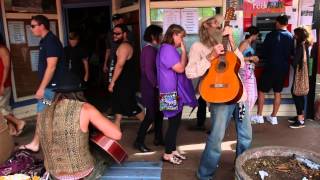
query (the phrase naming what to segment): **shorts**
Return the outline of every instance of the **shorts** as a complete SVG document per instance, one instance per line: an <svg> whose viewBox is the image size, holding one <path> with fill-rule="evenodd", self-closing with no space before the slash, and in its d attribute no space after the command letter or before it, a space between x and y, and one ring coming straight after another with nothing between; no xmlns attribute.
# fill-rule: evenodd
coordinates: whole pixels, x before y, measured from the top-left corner
<svg viewBox="0 0 320 180"><path fill-rule="evenodd" d="M112 100L111 106L112 108L112 112L115 114L120 114L124 116L134 116L142 112L142 110L138 105L136 98L135 91L134 92L133 88L119 88L116 86L115 86L113 91L111 100Z"/></svg>
<svg viewBox="0 0 320 180"><path fill-rule="evenodd" d="M4 116L6 116L12 113L11 108L9 104L10 103L11 91L11 87L6 87L4 90L3 96L0 97L0 113Z"/></svg>
<svg viewBox="0 0 320 180"><path fill-rule="evenodd" d="M260 80L258 84L258 90L263 92L266 93L273 89L274 92L282 92L282 88L283 89L286 76L286 72L281 72L271 71L265 70L267 71L263 71Z"/></svg>
<svg viewBox="0 0 320 180"><path fill-rule="evenodd" d="M42 113L40 112L44 111L44 109L50 105L54 98L55 94L55 93L52 89L48 88L45 89L45 90L43 99L39 100L38 99L37 106L37 113Z"/></svg>

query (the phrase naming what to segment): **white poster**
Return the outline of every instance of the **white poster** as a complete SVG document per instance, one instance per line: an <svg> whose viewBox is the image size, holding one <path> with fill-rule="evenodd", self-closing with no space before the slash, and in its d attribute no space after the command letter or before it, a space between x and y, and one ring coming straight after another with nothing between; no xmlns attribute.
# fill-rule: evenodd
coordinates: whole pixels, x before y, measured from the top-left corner
<svg viewBox="0 0 320 180"><path fill-rule="evenodd" d="M30 54L31 70L34 71L38 71L39 54L39 50L30 50Z"/></svg>
<svg viewBox="0 0 320 180"><path fill-rule="evenodd" d="M8 27L10 42L12 44L22 44L26 43L25 33L24 28L24 22L22 21L8 21Z"/></svg>
<svg viewBox="0 0 320 180"><path fill-rule="evenodd" d="M313 15L313 9L315 8L311 7L302 6L301 13L300 25L312 25Z"/></svg>
<svg viewBox="0 0 320 180"><path fill-rule="evenodd" d="M297 26L298 21L297 18L298 20L298 15L297 8L295 8L292 6L285 6L285 11L286 15L288 15L290 17L288 23L292 25L292 29L295 29Z"/></svg>
<svg viewBox="0 0 320 180"><path fill-rule="evenodd" d="M180 25L181 23L181 10L179 9L164 9L163 27L164 32L166 32L168 28L171 24L176 24Z"/></svg>
<svg viewBox="0 0 320 180"><path fill-rule="evenodd" d="M27 37L28 46L31 47L35 46L39 46L39 43L41 39L42 38L34 36L31 30L31 26L30 25L26 25Z"/></svg>
<svg viewBox="0 0 320 180"><path fill-rule="evenodd" d="M199 24L199 16L198 9L196 8L186 8L181 10L181 24L184 29L185 29L187 34L198 34Z"/></svg>
<svg viewBox="0 0 320 180"><path fill-rule="evenodd" d="M50 29L53 33L54 34L57 36L56 23L55 21L50 21Z"/></svg>

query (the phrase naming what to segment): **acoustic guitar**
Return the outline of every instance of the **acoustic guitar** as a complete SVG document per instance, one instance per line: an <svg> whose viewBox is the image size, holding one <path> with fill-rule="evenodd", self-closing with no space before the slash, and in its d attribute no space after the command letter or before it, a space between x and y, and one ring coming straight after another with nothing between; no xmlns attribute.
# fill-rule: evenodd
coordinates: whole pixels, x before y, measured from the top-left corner
<svg viewBox="0 0 320 180"><path fill-rule="evenodd" d="M126 152L118 142L107 137L102 134L103 133L97 132L95 132L90 135L90 140L94 143L100 147L105 151L119 164L120 164L125 161L128 157L127 153Z"/></svg>
<svg viewBox="0 0 320 180"><path fill-rule="evenodd" d="M206 74L202 80L199 87L199 91L204 100L211 103L225 103L236 102L240 99L243 92L243 87L240 79L238 76L238 72L240 67L240 63L236 55L231 51L226 51L229 40L228 41L228 35L223 37L222 44L224 45L225 53L216 58L211 61L211 66ZM230 21L234 15L234 8L227 8L225 19L225 26L228 26Z"/></svg>

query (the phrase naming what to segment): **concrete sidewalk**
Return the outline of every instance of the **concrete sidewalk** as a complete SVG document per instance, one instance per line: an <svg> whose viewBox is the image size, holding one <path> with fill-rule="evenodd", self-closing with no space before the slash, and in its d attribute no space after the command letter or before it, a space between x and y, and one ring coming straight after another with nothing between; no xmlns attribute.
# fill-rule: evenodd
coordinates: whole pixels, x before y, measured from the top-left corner
<svg viewBox="0 0 320 180"><path fill-rule="evenodd" d="M273 126L267 122L263 124L257 124L253 125L253 142L252 147L257 147L273 145L277 145L303 148L317 152L320 152L320 145L319 141L320 135L320 122L309 120L306 121L306 127L301 129L289 129L286 117L280 117L278 125ZM196 180L195 173L197 169L202 152L204 148L207 135L204 131L193 131L189 128L195 125L195 119L189 119L183 121L179 130L177 143L180 151L182 151L187 155L188 160L184 161L182 165L174 165L167 163L163 163L162 180ZM147 154L140 153L133 148L133 143L140 123L136 120L124 120L122 124L123 134L123 138L120 143L125 147L129 155L129 161L140 161L144 160L149 161L160 161L163 151L163 147L157 147L153 146L153 134L148 134L146 141L146 145L155 151ZM234 165L236 138L233 120L226 132L222 146L223 152L220 162L220 166L216 174L215 179L224 180L234 179ZM35 121L32 119L28 121L28 125L25 129L25 132L19 137L15 138L16 143L21 144L28 143L33 137ZM209 118L207 121L207 127L209 127ZM166 120L163 127L166 127L167 122Z"/></svg>

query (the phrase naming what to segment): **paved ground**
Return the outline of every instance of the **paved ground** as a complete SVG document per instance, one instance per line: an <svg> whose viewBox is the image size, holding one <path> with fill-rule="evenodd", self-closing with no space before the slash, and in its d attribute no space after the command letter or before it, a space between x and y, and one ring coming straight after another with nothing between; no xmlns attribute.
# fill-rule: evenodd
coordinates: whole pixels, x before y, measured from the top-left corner
<svg viewBox="0 0 320 180"><path fill-rule="evenodd" d="M273 126L267 123L257 125L253 125L253 142L252 147L258 147L272 145L278 145L292 147L299 147L318 152L320 152L320 145L319 141L320 133L320 122L316 122L308 119L306 123L306 128L298 129L292 129L288 128L287 118L283 117L279 121L279 125ZM188 159L182 165L176 166L166 163L163 164L162 179L165 180L192 180L196 179L195 174L204 145L207 134L202 131L193 131L189 129L195 124L195 120L184 120L179 131L178 140L179 149L188 155ZM154 161L159 161L163 152L163 147L156 147L152 145L153 138L153 134L148 135L146 142L147 145L155 151L153 153L145 154L138 153L132 146L138 128L139 122L136 120L125 120L122 125L123 129L123 138L120 143L125 147L129 155L129 161L137 161L141 160ZM223 152L220 163L220 166L214 179L223 180L234 179L234 165L233 165L235 154L235 138L236 140L234 125L232 122L227 131L222 146ZM32 137L34 129L34 120L30 119L24 133L19 137L15 139L17 143L27 143ZM209 127L209 121L207 121L207 127Z"/></svg>

